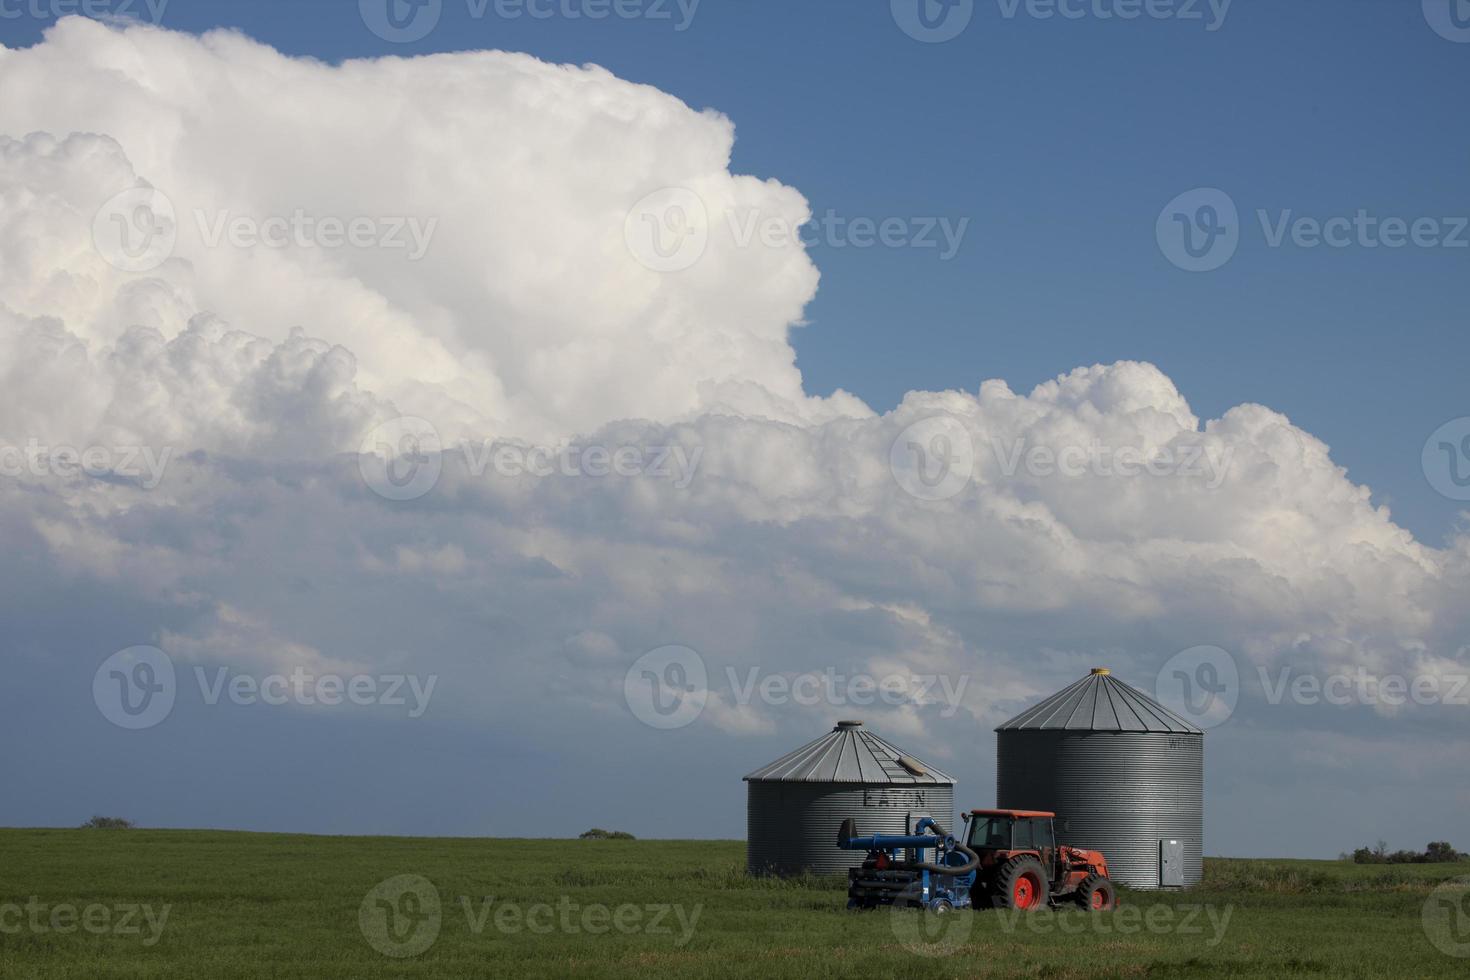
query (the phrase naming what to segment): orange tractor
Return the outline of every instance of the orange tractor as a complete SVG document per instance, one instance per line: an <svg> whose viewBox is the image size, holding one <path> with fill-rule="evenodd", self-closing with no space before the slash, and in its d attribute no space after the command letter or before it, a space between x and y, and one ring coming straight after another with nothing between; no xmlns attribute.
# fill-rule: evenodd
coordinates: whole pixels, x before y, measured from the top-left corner
<svg viewBox="0 0 1470 980"><path fill-rule="evenodd" d="M1109 879L1106 859L1101 852L1056 844L1054 830L1055 813L1043 811L992 809L975 809L968 815L967 845L981 858L972 889L975 904L983 907L982 897L993 907L1027 910L1069 900L1089 910L1107 910L1116 906L1116 890Z"/></svg>
<svg viewBox="0 0 1470 980"><path fill-rule="evenodd" d="M965 816L966 830L957 837L949 834L929 817L921 819L910 834L858 836L854 820L845 820L838 834L838 847L869 852L860 867L849 870L849 908L872 908L882 905L917 906L939 912L968 907L1032 910L1069 901L1098 912L1116 907L1117 897L1102 853L1056 844L1053 812L1003 809L976 809ZM928 849L934 849L934 861L925 860Z"/></svg>

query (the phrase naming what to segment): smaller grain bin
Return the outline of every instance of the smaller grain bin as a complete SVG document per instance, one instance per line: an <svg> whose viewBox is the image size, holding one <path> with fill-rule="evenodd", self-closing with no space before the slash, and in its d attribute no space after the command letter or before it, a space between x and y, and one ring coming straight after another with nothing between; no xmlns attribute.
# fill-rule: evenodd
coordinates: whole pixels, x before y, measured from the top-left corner
<svg viewBox="0 0 1470 980"><path fill-rule="evenodd" d="M907 834L918 817L928 815L951 829L955 779L907 754L865 728L860 721L840 721L832 731L744 777L748 785L747 864L751 874L842 874L861 863L865 853L836 848L836 838L843 819L854 818L861 833Z"/></svg>
<svg viewBox="0 0 1470 980"><path fill-rule="evenodd" d="M1098 669L997 728L997 807L1048 810L1058 814L1057 837L1060 843L1103 851L1111 878L1132 888L1149 889L1192 886L1201 880L1203 839L1203 732L1148 696L1113 677L1106 668Z"/></svg>

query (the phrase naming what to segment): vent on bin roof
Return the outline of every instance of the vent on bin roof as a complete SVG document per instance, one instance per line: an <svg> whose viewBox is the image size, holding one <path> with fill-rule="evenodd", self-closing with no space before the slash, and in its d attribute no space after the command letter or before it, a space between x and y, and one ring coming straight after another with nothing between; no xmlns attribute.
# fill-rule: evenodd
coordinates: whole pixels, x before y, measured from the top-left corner
<svg viewBox="0 0 1470 980"><path fill-rule="evenodd" d="M830 732L744 777L747 782L792 782L914 785L927 784L954 785L955 779L905 753L863 727L860 722L842 721Z"/></svg>
<svg viewBox="0 0 1470 980"><path fill-rule="evenodd" d="M1136 689L1117 679L1104 669L1095 669L1092 673L999 726L995 730L1054 730L1120 732L1199 733L1199 729Z"/></svg>

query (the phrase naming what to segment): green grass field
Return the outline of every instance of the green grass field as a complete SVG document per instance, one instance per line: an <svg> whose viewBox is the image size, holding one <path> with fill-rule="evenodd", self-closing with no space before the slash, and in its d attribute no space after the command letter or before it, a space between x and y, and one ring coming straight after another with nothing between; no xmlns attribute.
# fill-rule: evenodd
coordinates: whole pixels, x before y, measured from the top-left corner
<svg viewBox="0 0 1470 980"><path fill-rule="evenodd" d="M1124 892L1117 912L957 913L943 918L916 912L847 912L843 882L751 880L744 875L742 842L550 841L342 838L176 831L0 830L0 978L202 978L657 977L1466 977L1470 972L1470 898L1462 886L1439 884L1470 874L1470 864L1364 867L1343 862L1208 860L1204 886L1178 894Z"/></svg>

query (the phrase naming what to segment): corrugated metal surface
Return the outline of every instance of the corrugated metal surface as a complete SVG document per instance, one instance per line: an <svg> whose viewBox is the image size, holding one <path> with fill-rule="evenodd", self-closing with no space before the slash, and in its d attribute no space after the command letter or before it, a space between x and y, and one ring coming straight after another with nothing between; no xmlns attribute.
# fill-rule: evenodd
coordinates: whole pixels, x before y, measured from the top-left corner
<svg viewBox="0 0 1470 980"><path fill-rule="evenodd" d="M1099 669L999 726L996 731L1021 729L1142 732L1199 734L1201 730L1175 714L1148 696L1114 677L1104 667Z"/></svg>
<svg viewBox="0 0 1470 980"><path fill-rule="evenodd" d="M748 870L753 874L796 875L804 872L845 875L849 868L859 866L866 852L837 849L834 842L843 819L855 818L860 833L907 833L910 814L928 814L947 828L953 830L954 787L946 784L914 786L876 785L869 786L799 782L751 781L748 785Z"/></svg>
<svg viewBox="0 0 1470 980"><path fill-rule="evenodd" d="M1203 735L1199 733L1088 732L1067 730L999 729L998 733L997 798L998 807L1052 810L1058 814L1058 839L1064 843L1103 851L1113 879L1135 888L1160 888L1160 840L1177 839L1183 842L1185 886L1197 884L1202 876L1203 822Z"/></svg>
<svg viewBox="0 0 1470 980"><path fill-rule="evenodd" d="M947 828L953 829L954 778L905 753L856 722L841 722L830 732L744 777L748 784L748 819L747 852L749 872L759 874L843 874L863 861L864 852L839 850L834 842L843 819L854 818L861 833L907 834L911 814L929 814Z"/></svg>
<svg viewBox="0 0 1470 980"><path fill-rule="evenodd" d="M912 785L919 784L955 784L953 777L906 754L862 726L861 722L843 721L829 732L744 777L748 781L767 781Z"/></svg>

